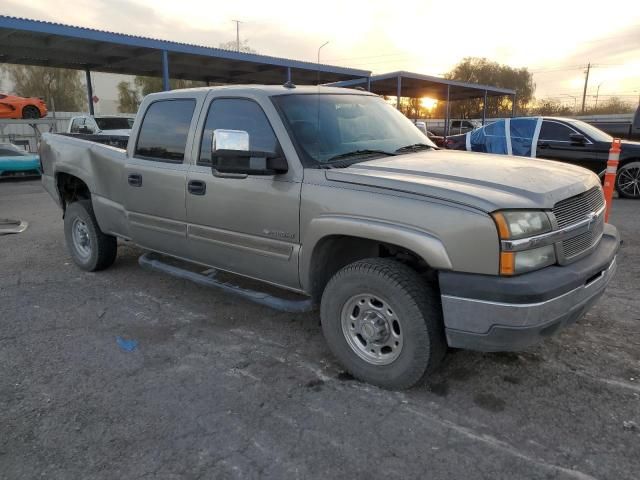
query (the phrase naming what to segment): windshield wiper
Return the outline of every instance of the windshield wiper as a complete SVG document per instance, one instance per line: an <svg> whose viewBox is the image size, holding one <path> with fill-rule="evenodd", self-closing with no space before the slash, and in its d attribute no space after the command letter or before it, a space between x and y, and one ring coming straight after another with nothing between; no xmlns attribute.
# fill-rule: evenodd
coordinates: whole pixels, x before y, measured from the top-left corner
<svg viewBox="0 0 640 480"><path fill-rule="evenodd" d="M368 155L374 155L376 154L388 156L394 156L397 154L383 150L361 149L362 150L357 150L336 155L328 159L327 162L334 162L332 161L347 159L353 157Z"/></svg>
<svg viewBox="0 0 640 480"><path fill-rule="evenodd" d="M433 146L423 143L414 143L416 144L412 144L401 147L395 150L396 153L400 153L413 151L417 151L425 149L433 149Z"/></svg>

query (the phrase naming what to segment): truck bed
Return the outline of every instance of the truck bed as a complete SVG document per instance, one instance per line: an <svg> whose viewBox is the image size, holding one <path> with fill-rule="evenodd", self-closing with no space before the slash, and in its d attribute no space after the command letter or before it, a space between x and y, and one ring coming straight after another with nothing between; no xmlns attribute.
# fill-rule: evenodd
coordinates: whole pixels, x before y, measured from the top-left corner
<svg viewBox="0 0 640 480"><path fill-rule="evenodd" d="M63 134L43 134L39 150L42 167L42 180L44 188L61 204L58 189L58 183L61 177L66 174L74 176L80 179L86 184L91 195L94 210L102 229L106 232L128 237L128 230L124 216L124 195L126 150L81 138L75 138Z"/></svg>

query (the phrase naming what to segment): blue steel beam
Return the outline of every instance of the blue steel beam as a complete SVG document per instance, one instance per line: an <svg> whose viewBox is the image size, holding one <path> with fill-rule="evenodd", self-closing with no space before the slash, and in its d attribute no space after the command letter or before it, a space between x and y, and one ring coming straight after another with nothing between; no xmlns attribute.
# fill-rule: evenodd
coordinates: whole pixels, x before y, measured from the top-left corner
<svg viewBox="0 0 640 480"><path fill-rule="evenodd" d="M90 115L94 115L93 93L91 77L91 72L88 66L85 70L87 89L87 96L89 113Z"/></svg>
<svg viewBox="0 0 640 480"><path fill-rule="evenodd" d="M162 52L162 78L163 90L166 91L170 90L169 71L168 51L164 50Z"/></svg>

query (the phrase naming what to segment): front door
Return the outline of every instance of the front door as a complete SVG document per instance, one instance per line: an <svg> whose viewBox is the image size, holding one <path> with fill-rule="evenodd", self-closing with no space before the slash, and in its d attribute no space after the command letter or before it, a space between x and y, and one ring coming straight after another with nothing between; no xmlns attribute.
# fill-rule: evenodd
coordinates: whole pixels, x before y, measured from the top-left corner
<svg viewBox="0 0 640 480"><path fill-rule="evenodd" d="M213 175L211 165L212 134L215 129L243 130L249 133L250 150L261 151L279 151L279 143L271 124L264 111L257 101L246 98L223 98L224 92L213 92L212 97L199 138L198 157L188 174L186 199L190 256L200 262L225 270L295 289L300 288L298 272L299 234L299 216L301 181L294 176L291 170L286 174L265 176L249 175L244 178L232 178Z"/></svg>
<svg viewBox="0 0 640 480"><path fill-rule="evenodd" d="M188 166L185 162L188 134L196 104L195 99L181 98L180 99L160 100L150 104L145 113L132 157L128 158L125 173L126 190L125 203L131 237L135 243L152 250L184 257L187 251L185 193Z"/></svg>
<svg viewBox="0 0 640 480"><path fill-rule="evenodd" d="M571 141L570 135L581 133L562 123L544 118L541 128L537 145L536 157L541 158L560 161L577 165L588 169L598 174L603 170L606 159L603 155L602 149L598 145L587 138L585 143L579 144Z"/></svg>

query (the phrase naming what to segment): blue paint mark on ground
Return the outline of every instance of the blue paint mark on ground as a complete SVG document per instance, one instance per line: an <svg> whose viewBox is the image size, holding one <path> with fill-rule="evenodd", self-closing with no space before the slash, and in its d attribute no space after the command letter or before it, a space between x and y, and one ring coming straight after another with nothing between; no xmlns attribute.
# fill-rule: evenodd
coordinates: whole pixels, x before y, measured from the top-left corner
<svg viewBox="0 0 640 480"><path fill-rule="evenodd" d="M125 351L130 352L134 351L137 347L139 343L135 340L127 340L117 335L116 340L116 341L118 345L121 349Z"/></svg>

